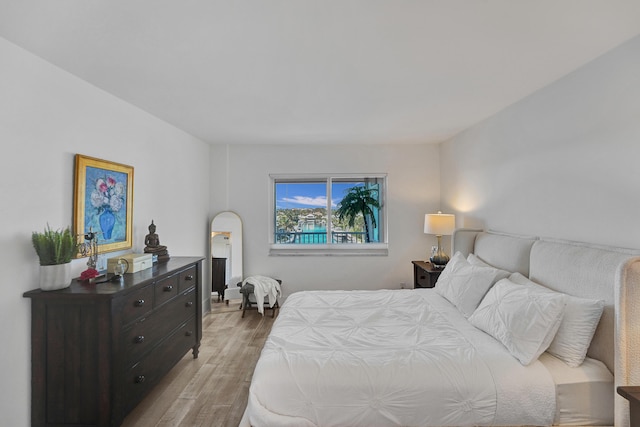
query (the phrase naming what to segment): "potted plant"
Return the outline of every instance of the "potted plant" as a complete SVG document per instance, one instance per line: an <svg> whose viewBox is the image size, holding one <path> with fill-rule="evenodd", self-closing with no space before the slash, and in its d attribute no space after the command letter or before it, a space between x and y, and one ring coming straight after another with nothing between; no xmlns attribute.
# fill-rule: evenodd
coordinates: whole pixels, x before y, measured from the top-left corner
<svg viewBox="0 0 640 427"><path fill-rule="evenodd" d="M40 288L43 290L54 290L66 288L70 285L71 279L71 259L76 255L78 248L78 243L68 227L63 230L52 230L48 224L43 233L33 231L32 236L32 244L39 258L40 264Z"/></svg>

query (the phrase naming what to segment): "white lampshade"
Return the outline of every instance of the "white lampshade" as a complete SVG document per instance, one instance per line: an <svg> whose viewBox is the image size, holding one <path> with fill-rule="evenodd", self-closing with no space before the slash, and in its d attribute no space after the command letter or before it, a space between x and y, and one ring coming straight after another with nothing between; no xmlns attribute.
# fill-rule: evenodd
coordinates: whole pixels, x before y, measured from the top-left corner
<svg viewBox="0 0 640 427"><path fill-rule="evenodd" d="M440 235L451 235L455 228L455 215L451 214L442 214L440 211L436 214L425 214L424 232L425 234Z"/></svg>

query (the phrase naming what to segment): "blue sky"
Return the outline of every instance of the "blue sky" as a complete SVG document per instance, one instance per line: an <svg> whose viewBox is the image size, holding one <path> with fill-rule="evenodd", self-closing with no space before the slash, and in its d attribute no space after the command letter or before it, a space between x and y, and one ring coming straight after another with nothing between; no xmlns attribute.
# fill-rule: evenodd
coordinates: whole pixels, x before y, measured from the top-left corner
<svg viewBox="0 0 640 427"><path fill-rule="evenodd" d="M326 185L325 181L318 183L276 183L276 209L327 207ZM332 207L335 208L345 194L345 190L354 186L354 182L334 182L332 185Z"/></svg>

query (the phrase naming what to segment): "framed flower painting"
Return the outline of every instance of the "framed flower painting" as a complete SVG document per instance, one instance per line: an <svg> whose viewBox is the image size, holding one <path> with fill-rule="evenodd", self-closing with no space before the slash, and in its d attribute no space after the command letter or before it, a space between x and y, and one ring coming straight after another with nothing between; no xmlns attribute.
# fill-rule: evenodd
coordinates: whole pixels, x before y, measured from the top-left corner
<svg viewBox="0 0 640 427"><path fill-rule="evenodd" d="M133 178L134 167L76 154L75 159L75 188L74 192L75 232L80 236L79 243L84 243L84 237L89 233L93 233L97 237L98 253L128 249L132 247Z"/></svg>

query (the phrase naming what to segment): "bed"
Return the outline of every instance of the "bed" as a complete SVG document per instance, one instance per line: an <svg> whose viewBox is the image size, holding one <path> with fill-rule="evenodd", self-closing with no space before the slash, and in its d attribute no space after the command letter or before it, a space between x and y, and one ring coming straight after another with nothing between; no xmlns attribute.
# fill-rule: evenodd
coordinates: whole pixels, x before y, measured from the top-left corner
<svg viewBox="0 0 640 427"><path fill-rule="evenodd" d="M628 403L615 394L615 386L640 383L637 341L639 314L640 259L637 251L591 246L572 242L462 229L453 233L453 258L434 289L358 291L307 291L291 294L282 306L255 369L241 426L406 426L537 425L628 425Z"/></svg>

